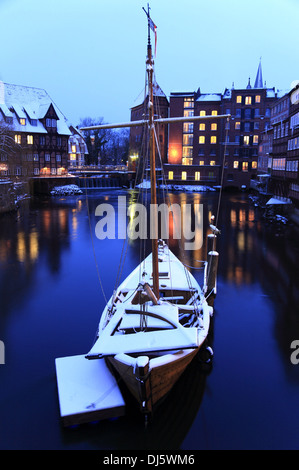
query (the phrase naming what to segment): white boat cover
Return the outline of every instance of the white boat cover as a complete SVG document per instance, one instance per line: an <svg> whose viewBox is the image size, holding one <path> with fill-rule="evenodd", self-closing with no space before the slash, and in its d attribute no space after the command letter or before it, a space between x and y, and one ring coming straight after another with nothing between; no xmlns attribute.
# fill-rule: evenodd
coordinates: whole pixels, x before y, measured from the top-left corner
<svg viewBox="0 0 299 470"><path fill-rule="evenodd" d="M119 354L120 353L134 353L138 354L145 353L149 353L159 351L167 351L194 348L199 347L198 332L197 327L191 328L180 327L167 330L148 332L139 332L131 334L125 334L123 335L117 334L110 336L104 338L100 336L92 348L86 356L88 359Z"/></svg>

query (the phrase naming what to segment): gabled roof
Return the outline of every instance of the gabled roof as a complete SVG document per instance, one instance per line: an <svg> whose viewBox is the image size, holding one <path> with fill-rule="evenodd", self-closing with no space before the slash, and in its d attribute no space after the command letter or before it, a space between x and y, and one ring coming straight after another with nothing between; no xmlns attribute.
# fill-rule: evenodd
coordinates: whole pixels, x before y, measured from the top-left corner
<svg viewBox="0 0 299 470"><path fill-rule="evenodd" d="M132 108L134 108L144 103L145 100L148 95L148 92L145 93L145 89L143 89L134 102ZM153 84L153 93L154 97L165 97L165 99L167 99L166 95L156 81Z"/></svg>
<svg viewBox="0 0 299 470"><path fill-rule="evenodd" d="M9 84L0 82L1 98L0 106L5 116L9 116L6 111L9 110L13 119L13 129L17 131L30 132L34 133L47 132L40 121L46 114L50 106L52 105L57 115L57 130L58 134L67 135L71 135L68 123L66 118L53 101L46 91L42 89L18 85ZM26 125L22 127L19 123L18 118L26 118ZM31 124L32 119L38 121L37 126Z"/></svg>

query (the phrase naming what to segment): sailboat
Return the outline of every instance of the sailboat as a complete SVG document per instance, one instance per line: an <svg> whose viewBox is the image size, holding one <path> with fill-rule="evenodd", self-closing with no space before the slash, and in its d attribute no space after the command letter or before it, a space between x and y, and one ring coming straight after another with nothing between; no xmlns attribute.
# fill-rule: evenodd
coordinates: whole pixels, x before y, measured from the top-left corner
<svg viewBox="0 0 299 470"><path fill-rule="evenodd" d="M141 411L149 415L172 388L186 368L204 345L208 336L213 308L208 300L212 292L207 287L208 273L214 270L207 263L205 267L205 281L202 289L184 264L172 253L165 240L158 239L158 214L154 211L152 219L152 251L115 290L103 311L99 324L95 342L85 357L90 360L105 360L116 375L121 378L140 406ZM148 38L146 63L148 92L148 119L120 124L110 124L81 128L82 131L110 128L128 127L142 125L147 127L149 134L151 207L157 208L156 172L155 167L156 148L155 129L156 124L162 122L166 124L175 121L192 121L205 119L201 117L163 118L155 117L153 93L154 83L154 64L150 34L155 28L148 9L146 12L148 21Z"/></svg>

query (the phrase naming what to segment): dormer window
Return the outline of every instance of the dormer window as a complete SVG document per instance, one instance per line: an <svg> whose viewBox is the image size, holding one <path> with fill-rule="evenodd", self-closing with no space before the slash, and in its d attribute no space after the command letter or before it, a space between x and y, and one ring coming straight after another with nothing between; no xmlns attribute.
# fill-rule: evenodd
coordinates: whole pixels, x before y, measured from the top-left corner
<svg viewBox="0 0 299 470"><path fill-rule="evenodd" d="M26 124L26 119L24 118L20 118L20 124L25 126Z"/></svg>

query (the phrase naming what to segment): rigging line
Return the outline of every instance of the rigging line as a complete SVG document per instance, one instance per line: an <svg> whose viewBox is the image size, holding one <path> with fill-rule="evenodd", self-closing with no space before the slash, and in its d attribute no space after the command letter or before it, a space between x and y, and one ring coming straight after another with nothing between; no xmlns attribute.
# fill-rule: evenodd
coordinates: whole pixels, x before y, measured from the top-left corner
<svg viewBox="0 0 299 470"><path fill-rule="evenodd" d="M226 122L226 130L225 134L224 151L222 167L221 175L220 188L218 202L215 220L215 226L217 227L218 223L222 194L223 185L224 173L226 157L227 141L229 125L229 117L227 117ZM211 268L211 264L208 264L206 279L210 278L209 277L210 272ZM214 236L213 243L213 251L215 250L216 244L216 239ZM210 292L209 296L212 293ZM207 295L206 298L208 298Z"/></svg>
<svg viewBox="0 0 299 470"><path fill-rule="evenodd" d="M105 294L101 278L99 270L99 268L95 251L95 248L93 239L91 223L89 206L87 192L86 175L86 173L84 177L85 183L85 190L86 204L88 216L89 226L91 240L93 253L94 258L97 272L98 277L103 296L106 303L107 303L107 299Z"/></svg>

